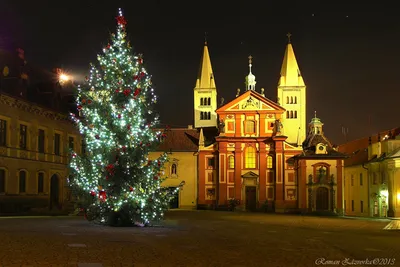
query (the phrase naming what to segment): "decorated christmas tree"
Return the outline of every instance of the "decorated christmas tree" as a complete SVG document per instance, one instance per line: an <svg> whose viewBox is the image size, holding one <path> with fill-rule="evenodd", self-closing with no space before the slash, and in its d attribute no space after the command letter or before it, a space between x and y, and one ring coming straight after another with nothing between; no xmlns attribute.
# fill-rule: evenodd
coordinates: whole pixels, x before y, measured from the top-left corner
<svg viewBox="0 0 400 267"><path fill-rule="evenodd" d="M85 201L86 219L100 223L116 225L136 224L145 225L162 219L171 199L178 189L174 193L161 188L163 167L168 155L162 154L157 160L148 160L149 153L155 149L166 135L166 130L156 130L160 119L153 109L157 99L152 88L151 79L144 66L142 56L134 54L127 37L126 30L127 23L120 9L117 18L117 34L111 34L110 42L103 50L102 54L98 55L98 65L92 64L89 75L84 85L78 87L77 98L77 107L79 111L79 116L71 114L84 139L86 151L78 155L75 151L71 151L71 185L80 199Z"/></svg>

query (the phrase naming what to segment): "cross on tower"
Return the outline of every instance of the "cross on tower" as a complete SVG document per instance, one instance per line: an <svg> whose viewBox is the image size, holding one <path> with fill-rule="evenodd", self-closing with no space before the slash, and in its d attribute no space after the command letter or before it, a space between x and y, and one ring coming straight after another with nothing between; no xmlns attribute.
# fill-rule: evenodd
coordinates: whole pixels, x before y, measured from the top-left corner
<svg viewBox="0 0 400 267"><path fill-rule="evenodd" d="M316 116L317 113L318 112L314 111L314 118L317 118L317 114Z"/></svg>
<svg viewBox="0 0 400 267"><path fill-rule="evenodd" d="M248 58L249 60L249 64L252 64L252 58L251 54Z"/></svg>
<svg viewBox="0 0 400 267"><path fill-rule="evenodd" d="M207 33L206 31L204 36L205 40L205 44L207 44Z"/></svg>
<svg viewBox="0 0 400 267"><path fill-rule="evenodd" d="M286 35L288 38L288 42L291 43L291 38L292 34L291 33L287 33L287 35Z"/></svg>

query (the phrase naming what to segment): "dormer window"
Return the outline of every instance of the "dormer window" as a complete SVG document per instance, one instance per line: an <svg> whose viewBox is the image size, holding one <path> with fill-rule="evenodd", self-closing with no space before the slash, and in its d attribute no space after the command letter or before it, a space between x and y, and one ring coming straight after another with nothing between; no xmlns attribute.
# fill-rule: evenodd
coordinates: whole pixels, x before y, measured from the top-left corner
<svg viewBox="0 0 400 267"><path fill-rule="evenodd" d="M318 154L327 154L326 145L324 144L320 143L316 145L316 149L315 153Z"/></svg>

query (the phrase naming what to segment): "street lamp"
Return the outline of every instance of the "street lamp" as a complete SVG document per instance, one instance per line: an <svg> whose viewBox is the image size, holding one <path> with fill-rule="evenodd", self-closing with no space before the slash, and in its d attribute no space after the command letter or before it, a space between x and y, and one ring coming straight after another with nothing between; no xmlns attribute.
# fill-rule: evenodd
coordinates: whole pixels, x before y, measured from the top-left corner
<svg viewBox="0 0 400 267"><path fill-rule="evenodd" d="M64 73L60 73L59 76L59 82L62 84L67 82L71 80L71 76L68 75Z"/></svg>

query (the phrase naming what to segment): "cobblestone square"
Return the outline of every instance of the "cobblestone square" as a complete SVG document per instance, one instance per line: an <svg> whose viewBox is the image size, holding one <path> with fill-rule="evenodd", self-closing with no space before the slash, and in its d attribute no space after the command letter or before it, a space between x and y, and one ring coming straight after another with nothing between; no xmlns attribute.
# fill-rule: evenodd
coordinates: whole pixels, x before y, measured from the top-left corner
<svg viewBox="0 0 400 267"><path fill-rule="evenodd" d="M353 260L356 266L372 266L380 264L366 263L367 259L371 261L377 258L395 260L390 263L381 265L400 266L400 231L383 229L391 222L387 220L328 218L286 215L200 211L173 211L168 213L166 221L158 227L134 228L116 228L94 225L85 221L83 217L0 217L0 265L9 267L14 266L74 266L89 267L112 266L202 266L313 266L343 266L334 261Z"/></svg>

